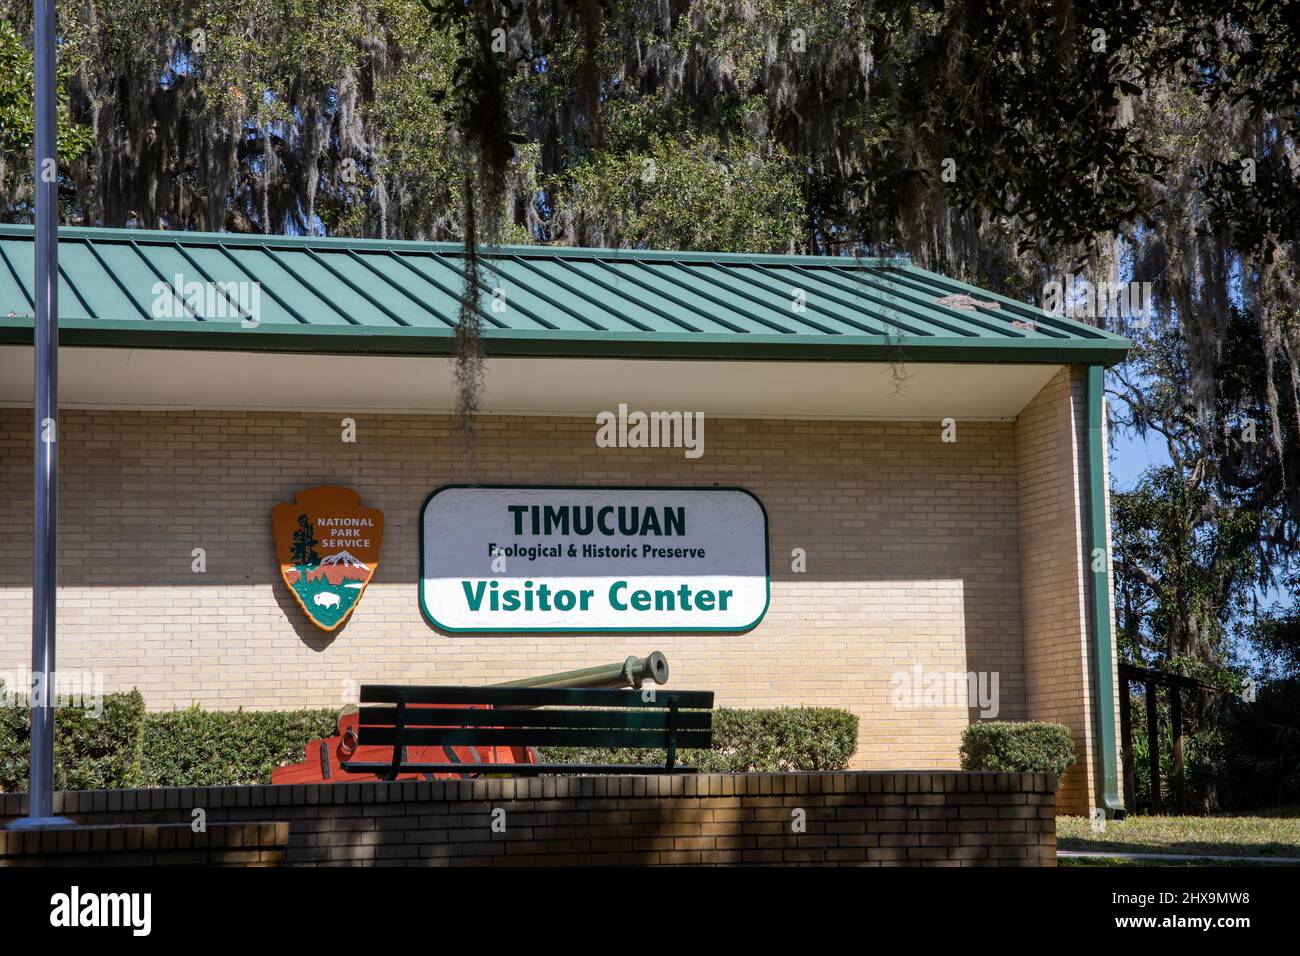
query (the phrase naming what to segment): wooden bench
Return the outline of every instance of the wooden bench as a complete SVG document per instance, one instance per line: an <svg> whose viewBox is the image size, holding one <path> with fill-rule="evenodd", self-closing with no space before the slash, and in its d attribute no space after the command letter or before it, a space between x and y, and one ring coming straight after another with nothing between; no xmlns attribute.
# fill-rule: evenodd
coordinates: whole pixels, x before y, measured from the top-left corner
<svg viewBox="0 0 1300 956"><path fill-rule="evenodd" d="M358 746L392 746L390 762L345 761L340 765L347 772L375 774L390 780L403 773L467 773L467 764L407 762L408 747L455 746L626 748L653 748L667 750L664 765L485 763L478 772L517 775L560 774L655 774L696 772L694 768L677 765L679 748L706 749L712 745L713 692L657 690L652 694L634 690L558 688L362 685L360 699Z"/></svg>

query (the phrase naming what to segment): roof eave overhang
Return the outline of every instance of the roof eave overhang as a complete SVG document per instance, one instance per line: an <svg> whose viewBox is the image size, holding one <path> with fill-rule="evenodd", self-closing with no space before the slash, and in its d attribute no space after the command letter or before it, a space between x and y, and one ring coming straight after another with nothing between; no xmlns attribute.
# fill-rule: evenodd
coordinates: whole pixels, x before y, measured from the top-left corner
<svg viewBox="0 0 1300 956"><path fill-rule="evenodd" d="M1115 364L1125 359L1131 342L1120 338L1056 339L1043 336L1010 337L998 342L966 337L859 336L656 333L652 335L577 331L484 329L482 336L488 356L634 359L881 362L930 362L976 364ZM244 327L228 321L196 326L195 322L66 319L60 321L60 345L92 347L411 356L446 356L454 353L455 331L361 326ZM33 340L33 325L29 317L0 317L0 344L31 345Z"/></svg>

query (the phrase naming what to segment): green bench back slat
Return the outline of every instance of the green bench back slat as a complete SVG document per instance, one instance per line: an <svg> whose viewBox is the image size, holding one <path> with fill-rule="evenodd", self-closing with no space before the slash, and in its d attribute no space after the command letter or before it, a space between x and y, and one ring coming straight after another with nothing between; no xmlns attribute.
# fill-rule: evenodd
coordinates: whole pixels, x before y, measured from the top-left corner
<svg viewBox="0 0 1300 956"><path fill-rule="evenodd" d="M561 728L667 730L669 715L667 708L651 710L581 709L478 709L413 706L406 708L403 719L406 727L504 727ZM392 706L362 706L359 712L359 725L364 729L367 725L393 726L397 709ZM677 713L676 725L679 730L706 730L712 726L712 711L686 710Z"/></svg>
<svg viewBox="0 0 1300 956"><path fill-rule="evenodd" d="M396 703L400 698L409 704L488 704L496 706L577 706L623 708L667 708L669 696L675 697L679 708L709 710L713 708L714 693L710 691L673 691L658 689L651 700L646 700L640 691L603 689L375 685L361 685L360 703Z"/></svg>
<svg viewBox="0 0 1300 956"><path fill-rule="evenodd" d="M672 772L676 750L711 748L713 692L660 690L649 698L636 691L610 689L363 685L357 732L359 745L391 747L394 762L387 766L387 780L401 774L407 748L426 746L515 746L661 749L670 751L663 771ZM492 772L488 763L483 772Z"/></svg>
<svg viewBox="0 0 1300 956"><path fill-rule="evenodd" d="M452 745L479 746L544 746L618 748L627 747L665 749L668 745L668 733L663 731L601 729L471 728L443 728L415 727L402 730L402 743L407 746ZM361 745L392 745L396 734L395 728L388 726L361 726L357 735ZM711 731L687 730L675 734L678 748L709 749L712 741ZM491 764L485 764L485 772L490 772Z"/></svg>

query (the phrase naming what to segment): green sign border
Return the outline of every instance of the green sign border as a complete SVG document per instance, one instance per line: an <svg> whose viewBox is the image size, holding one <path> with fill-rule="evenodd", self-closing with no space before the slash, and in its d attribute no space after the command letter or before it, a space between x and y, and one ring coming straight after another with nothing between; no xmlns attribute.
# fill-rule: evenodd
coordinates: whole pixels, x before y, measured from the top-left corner
<svg viewBox="0 0 1300 956"><path fill-rule="evenodd" d="M549 484L447 484L435 488L425 499L420 509L418 527L419 549L419 568L418 599L422 615L434 628L449 634L480 633L507 634L666 633L745 633L756 627L765 617L771 603L770 552L767 511L760 498L748 489L737 486L620 486ZM427 608L424 598L425 561L424 522L427 508L435 496L445 491L458 489L485 490L517 489L524 490L646 491L667 492L698 491L731 491L747 495L758 505L763 521L765 604L758 617L748 624L737 627L642 627L620 628L603 627L585 628L452 628L442 625Z"/></svg>

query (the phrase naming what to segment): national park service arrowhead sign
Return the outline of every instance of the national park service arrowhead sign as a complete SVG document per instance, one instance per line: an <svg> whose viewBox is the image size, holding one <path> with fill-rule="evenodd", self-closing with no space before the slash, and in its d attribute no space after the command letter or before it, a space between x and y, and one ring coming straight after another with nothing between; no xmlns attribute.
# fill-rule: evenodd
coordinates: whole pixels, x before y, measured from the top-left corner
<svg viewBox="0 0 1300 956"><path fill-rule="evenodd" d="M383 532L383 514L380 510L361 507L359 493L340 487L317 487L297 493L294 504L280 503L271 510L277 560L284 580L311 621L325 631L332 631L343 623L358 603L377 568Z"/></svg>

